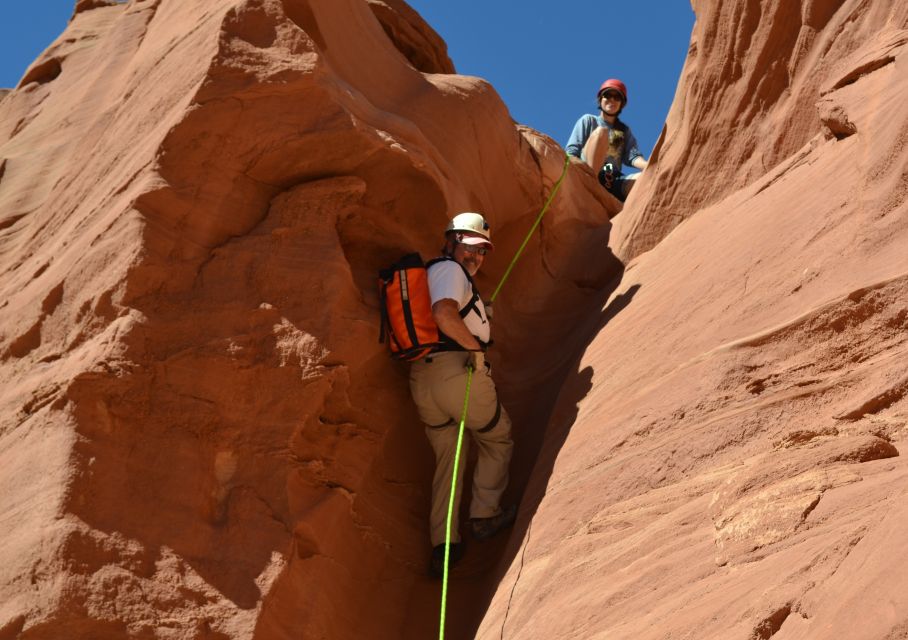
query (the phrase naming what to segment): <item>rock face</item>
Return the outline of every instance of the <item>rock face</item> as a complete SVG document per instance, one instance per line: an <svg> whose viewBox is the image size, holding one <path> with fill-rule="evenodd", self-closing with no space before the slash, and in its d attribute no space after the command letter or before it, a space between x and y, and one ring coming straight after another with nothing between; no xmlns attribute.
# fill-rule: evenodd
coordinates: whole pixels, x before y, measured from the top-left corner
<svg viewBox="0 0 908 640"><path fill-rule="evenodd" d="M908 216L908 7L898 2L693 2L697 17L690 52L666 127L650 167L616 221L611 245L627 267L590 340L561 392L506 555L505 573L479 630L477 638L680 638L891 639L908 637L908 580L898 568L907 561L908 489Z"/></svg>
<svg viewBox="0 0 908 640"><path fill-rule="evenodd" d="M436 634L439 585L425 577L430 452L408 396L406 367L391 362L377 339L376 270L411 249L431 256L449 215L479 209L490 217L497 248L478 284L491 293L560 174L564 157L556 142L514 123L493 89L481 79L457 76L438 35L400 0L80 0L68 28L0 102L0 516L0 640L68 638L425 638ZM622 215L589 171L573 162L555 202L496 302L493 362L518 443L509 498L522 500L512 536L472 545L450 588L449 638L899 638L908 633L904 547L908 402L908 174L906 170L907 10L898 2L699 2L691 50L662 142Z"/></svg>
<svg viewBox="0 0 908 640"><path fill-rule="evenodd" d="M697 20L675 100L654 154L658 168L647 172L648 197L635 197L632 215L622 217L614 245L625 261L653 247L672 229L701 209L718 202L767 175L776 175L786 161L797 163L806 145L820 133L842 139L856 132L847 115L857 110L874 111L882 108L854 85L862 78L893 63L905 43L905 9L892 2L865 3L839 0L817 0L721 3L693 1ZM857 157L839 173L843 180L855 180L861 168Z"/></svg>
<svg viewBox="0 0 908 640"><path fill-rule="evenodd" d="M433 255L451 214L476 208L488 214L502 258L492 261L480 284L490 293L563 168L563 153L552 140L514 124L496 92L481 79L455 75L440 38L403 2L271 0L134 0L128 3L79 2L67 31L28 69L18 88L0 102L0 407L0 516L5 524L0 572L0 638L363 638L427 637L437 625L439 585L425 575L429 549L427 519L432 457L408 394L406 366L391 362L378 338L377 270L413 249ZM570 357L573 327L605 297L602 289L621 268L605 247L616 202L602 194L592 175L573 170L496 307L508 352L501 373L512 378L505 392L524 433L523 483ZM451 633L469 634L482 601L473 596L497 556L491 542L468 591L453 592ZM540 313L563 299L571 302L557 326Z"/></svg>

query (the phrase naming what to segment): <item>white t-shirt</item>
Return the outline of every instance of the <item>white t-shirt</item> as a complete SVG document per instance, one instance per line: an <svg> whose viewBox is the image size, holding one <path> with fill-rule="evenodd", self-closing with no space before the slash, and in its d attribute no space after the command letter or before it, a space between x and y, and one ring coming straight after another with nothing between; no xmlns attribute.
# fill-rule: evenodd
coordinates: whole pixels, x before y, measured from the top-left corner
<svg viewBox="0 0 908 640"><path fill-rule="evenodd" d="M453 299L457 304L461 311L469 302L473 294L472 287L461 266L453 260L446 260L433 264L428 270L428 283L432 305L443 299ZM490 327L483 303L481 299L476 301L475 310L471 310L463 319L469 331L482 342L487 343L490 338Z"/></svg>

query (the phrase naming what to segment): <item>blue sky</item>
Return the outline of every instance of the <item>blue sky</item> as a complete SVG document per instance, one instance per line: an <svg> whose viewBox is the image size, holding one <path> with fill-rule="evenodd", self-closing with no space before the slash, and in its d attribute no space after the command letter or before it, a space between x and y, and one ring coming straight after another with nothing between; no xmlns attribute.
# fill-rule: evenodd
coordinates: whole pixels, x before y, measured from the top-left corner
<svg viewBox="0 0 908 640"><path fill-rule="evenodd" d="M491 82L501 96L516 121L540 130L564 145L578 116L595 111L595 93L604 78L619 77L628 84L629 104L622 117L632 127L644 155L649 156L667 114L686 55L694 19L689 0L647 0L609 4L585 0L557 4L549 1L409 0L411 4L447 42L450 55L459 73L481 76ZM30 63L64 30L76 0L44 0L22 2L6 1L0 12L0 88L14 87Z"/></svg>
<svg viewBox="0 0 908 640"><path fill-rule="evenodd" d="M448 52L459 73L484 77L496 88L516 121L546 133L564 146L575 122L583 113L596 113L595 94L603 81L613 76L623 80L628 87L628 105L621 116L636 135L642 153L648 157L660 133L673 98L687 52L694 19L689 0L643 0L611 3L582 0L558 3L547 0L500 1L490 0L407 0L448 43Z"/></svg>
<svg viewBox="0 0 908 640"><path fill-rule="evenodd" d="M29 65L64 30L73 11L75 0L29 0L23 1L5 0L0 11L0 88L14 88Z"/></svg>

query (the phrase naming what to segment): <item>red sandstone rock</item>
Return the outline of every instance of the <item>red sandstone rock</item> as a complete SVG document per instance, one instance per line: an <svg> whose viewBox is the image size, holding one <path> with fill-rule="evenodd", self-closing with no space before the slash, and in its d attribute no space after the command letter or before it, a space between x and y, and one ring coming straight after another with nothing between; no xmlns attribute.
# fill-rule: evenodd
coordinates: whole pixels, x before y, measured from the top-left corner
<svg viewBox="0 0 908 640"><path fill-rule="evenodd" d="M74 14L77 14L81 12L103 7L113 6L117 4L117 0L77 0L74 10Z"/></svg>
<svg viewBox="0 0 908 640"><path fill-rule="evenodd" d="M428 492L432 458L408 394L406 367L392 363L378 339L376 270L413 248L433 255L448 217L463 208L484 210L494 227L500 257L490 261L480 285L490 292L562 170L562 151L552 140L514 124L495 91L482 79L456 76L439 37L400 2L269 0L206 2L147 0L125 4L81 3L67 30L27 71L17 90L0 102L0 290L0 487L0 517L7 523L0 565L0 638L50 638L363 638L426 637L437 625L439 585L426 577ZM539 346L562 340L602 298L595 290L617 272L614 259L589 270L576 248L583 242L607 256L608 211L591 175L573 171L513 279L496 304L507 351L492 357L515 382L549 383L550 391L514 408L529 452L570 352L538 354ZM482 601L475 595L496 557L488 545L470 591L452 591L451 634L465 633ZM568 298L561 325L539 313Z"/></svg>
<svg viewBox="0 0 908 640"><path fill-rule="evenodd" d="M447 45L423 19L420 15L402 0L367 0L370 8L395 46L417 70L427 73L455 73L454 65L447 55Z"/></svg>
<svg viewBox="0 0 908 640"><path fill-rule="evenodd" d="M908 427L908 153L908 106L908 9L899 2L694 3L697 16L689 58L655 158L614 225L615 252L628 262L620 284L602 311L604 318L563 387L506 554L506 569L476 638L616 638L887 639L908 637L908 582L900 568L908 559L905 546Z"/></svg>
<svg viewBox="0 0 908 640"><path fill-rule="evenodd" d="M697 18L679 87L642 190L627 205L628 214L617 225L614 247L625 261L656 245L671 229L700 209L719 202L746 185L751 185L798 155L805 145L820 134L845 136L854 132L841 116L859 106L852 103L849 87L866 74L891 64L905 43L906 12L898 3L825 0L762 3L750 0L737 3L693 2Z"/></svg>
<svg viewBox="0 0 908 640"><path fill-rule="evenodd" d="M462 209L482 209L491 219L497 247L479 284L490 293L562 170L562 150L551 140L513 122L493 89L481 79L456 76L439 36L398 0L134 0L127 4L80 2L70 26L0 103L0 516L0 638L423 638L436 636L439 584L425 578L430 454L408 396L405 367L390 362L377 338L376 269L409 250L434 253L447 216ZM908 268L905 171L906 11L898 2L694 3L699 23L662 144L613 229L607 220L618 208L586 168L574 162L552 209L496 302L494 365L518 438L510 499L522 498L519 522L510 537L472 544L451 585L448 638L897 638L908 630L904 549L908 380Z"/></svg>

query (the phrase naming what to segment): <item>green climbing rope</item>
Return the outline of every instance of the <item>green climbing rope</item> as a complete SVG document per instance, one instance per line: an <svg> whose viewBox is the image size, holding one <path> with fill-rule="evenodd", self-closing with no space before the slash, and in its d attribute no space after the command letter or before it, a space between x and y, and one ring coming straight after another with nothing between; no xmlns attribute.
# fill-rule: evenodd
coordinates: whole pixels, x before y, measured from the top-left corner
<svg viewBox="0 0 908 640"><path fill-rule="evenodd" d="M449 559L451 532L460 455L467 413L473 371L472 367L468 367L467 381L462 414L460 422L454 464L454 471L452 477L447 516L445 546L440 622L439 635L439 640L444 640L446 612L446 604L449 568Z"/></svg>
<svg viewBox="0 0 908 640"><path fill-rule="evenodd" d="M439 632L439 640L444 640L449 567L450 540L460 456L467 412L473 369L468 367L468 375L462 415L460 423L454 462L454 470L452 478L447 517L441 603L441 608ZM565 155L562 173L552 190L542 209L505 272L490 299L490 303L494 301L507 278L510 274L558 191L566 175L569 164L569 156Z"/></svg>
<svg viewBox="0 0 908 640"><path fill-rule="evenodd" d="M532 235L535 231L558 191L566 175L569 164L570 158L566 153L561 175L556 183L543 207L532 226L505 272L490 299L490 302L494 302L499 292L528 243Z"/></svg>

